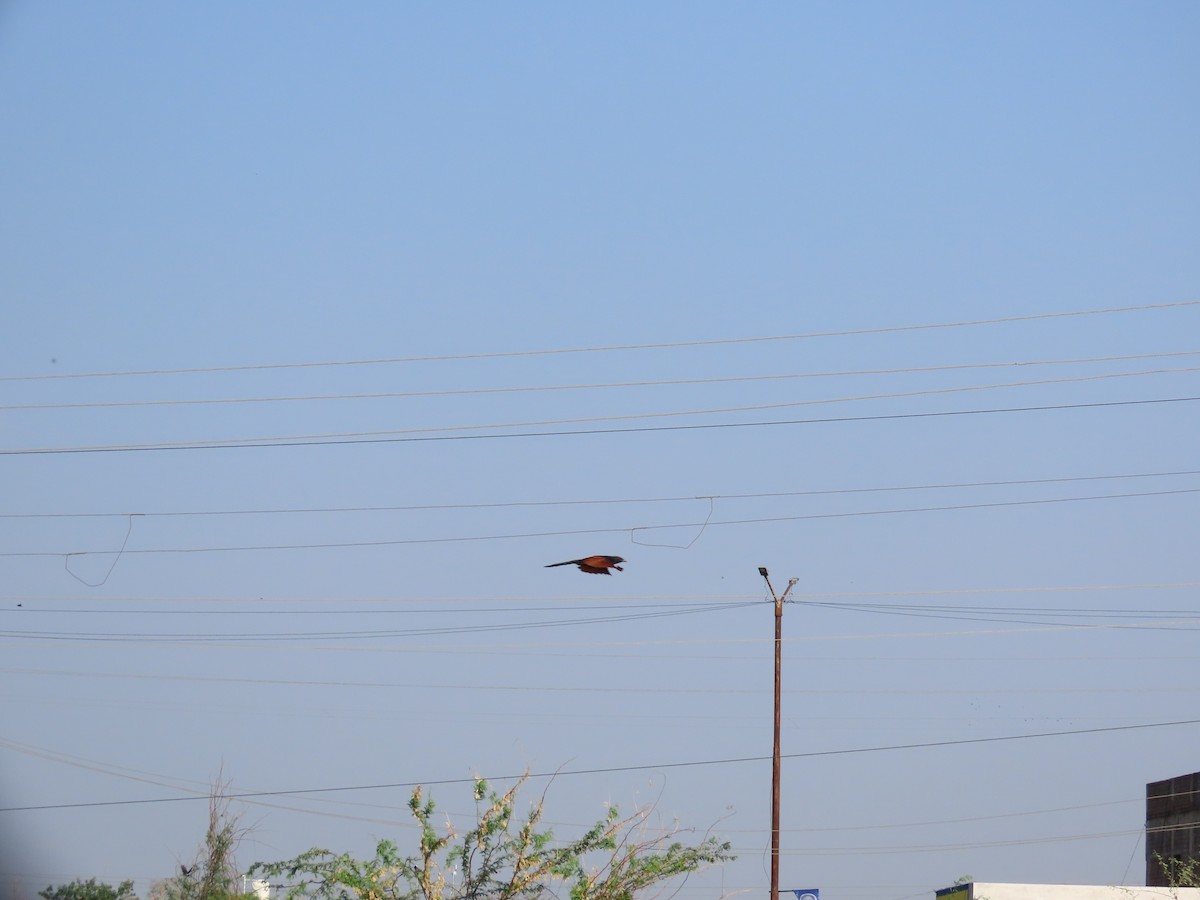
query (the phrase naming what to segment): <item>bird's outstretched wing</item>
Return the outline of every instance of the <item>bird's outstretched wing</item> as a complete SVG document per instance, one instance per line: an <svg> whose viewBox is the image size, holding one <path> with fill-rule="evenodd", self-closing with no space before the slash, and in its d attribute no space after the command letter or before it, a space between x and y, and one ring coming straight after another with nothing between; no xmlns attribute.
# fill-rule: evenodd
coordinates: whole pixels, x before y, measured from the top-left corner
<svg viewBox="0 0 1200 900"><path fill-rule="evenodd" d="M614 568L618 571L624 571L618 563L625 562L621 556L595 555L589 557L550 564L544 567L554 567L574 564L578 566L581 571L593 574L602 574L611 575L610 568Z"/></svg>

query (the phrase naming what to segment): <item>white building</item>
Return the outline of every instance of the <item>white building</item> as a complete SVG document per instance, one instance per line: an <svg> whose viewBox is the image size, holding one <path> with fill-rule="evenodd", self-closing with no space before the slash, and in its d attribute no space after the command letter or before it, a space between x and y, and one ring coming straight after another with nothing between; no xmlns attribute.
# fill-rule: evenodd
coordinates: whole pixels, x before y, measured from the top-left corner
<svg viewBox="0 0 1200 900"><path fill-rule="evenodd" d="M1200 900L1200 888L1187 888L1043 884L997 883L973 882L936 891L937 900Z"/></svg>

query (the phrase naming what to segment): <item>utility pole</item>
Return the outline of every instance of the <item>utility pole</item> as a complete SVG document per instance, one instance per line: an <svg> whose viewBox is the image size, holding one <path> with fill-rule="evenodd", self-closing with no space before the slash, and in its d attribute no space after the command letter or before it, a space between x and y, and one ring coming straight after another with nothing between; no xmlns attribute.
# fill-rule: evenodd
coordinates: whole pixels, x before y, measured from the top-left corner
<svg viewBox="0 0 1200 900"><path fill-rule="evenodd" d="M767 568L759 566L758 570L767 585L775 604L775 638L773 764L772 773L771 880L769 900L778 900L779 888L780 823L781 727L781 693L782 625L783 605L793 586L798 582L797 578L790 579L783 595L777 595L770 581Z"/></svg>

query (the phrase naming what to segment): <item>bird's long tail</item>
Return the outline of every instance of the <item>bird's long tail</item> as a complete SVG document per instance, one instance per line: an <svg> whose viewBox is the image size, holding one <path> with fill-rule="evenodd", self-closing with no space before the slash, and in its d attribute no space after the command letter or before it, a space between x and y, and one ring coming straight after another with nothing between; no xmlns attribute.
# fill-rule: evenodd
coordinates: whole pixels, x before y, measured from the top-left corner
<svg viewBox="0 0 1200 900"><path fill-rule="evenodd" d="M578 560L568 560L570 561L559 562L561 563L550 564L543 567L555 567L569 565L574 564L578 564Z"/></svg>

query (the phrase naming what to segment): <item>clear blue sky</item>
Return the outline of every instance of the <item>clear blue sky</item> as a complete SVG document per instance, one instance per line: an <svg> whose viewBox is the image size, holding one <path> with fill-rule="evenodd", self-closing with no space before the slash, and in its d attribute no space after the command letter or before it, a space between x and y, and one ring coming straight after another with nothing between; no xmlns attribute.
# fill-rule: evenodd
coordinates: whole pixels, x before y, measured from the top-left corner
<svg viewBox="0 0 1200 900"><path fill-rule="evenodd" d="M923 898L967 873L986 881L1140 883L1145 782L1200 769L1196 719L1200 365L1200 8L1193 3L315 4L6 3L0 9L0 451L0 896L20 898L73 878L134 879L139 895L192 859L205 827L204 793L219 773L236 793L434 782L556 771L546 818L568 837L615 804L729 838L740 859L687 882L679 900L767 893L773 615L756 567L799 580L784 619L783 888L820 887L826 900ZM242 866L321 846L367 854L380 836L411 844L403 787L240 800ZM597 552L628 558L610 579L543 565ZM433 796L459 822L472 808L467 784L441 783Z"/></svg>

